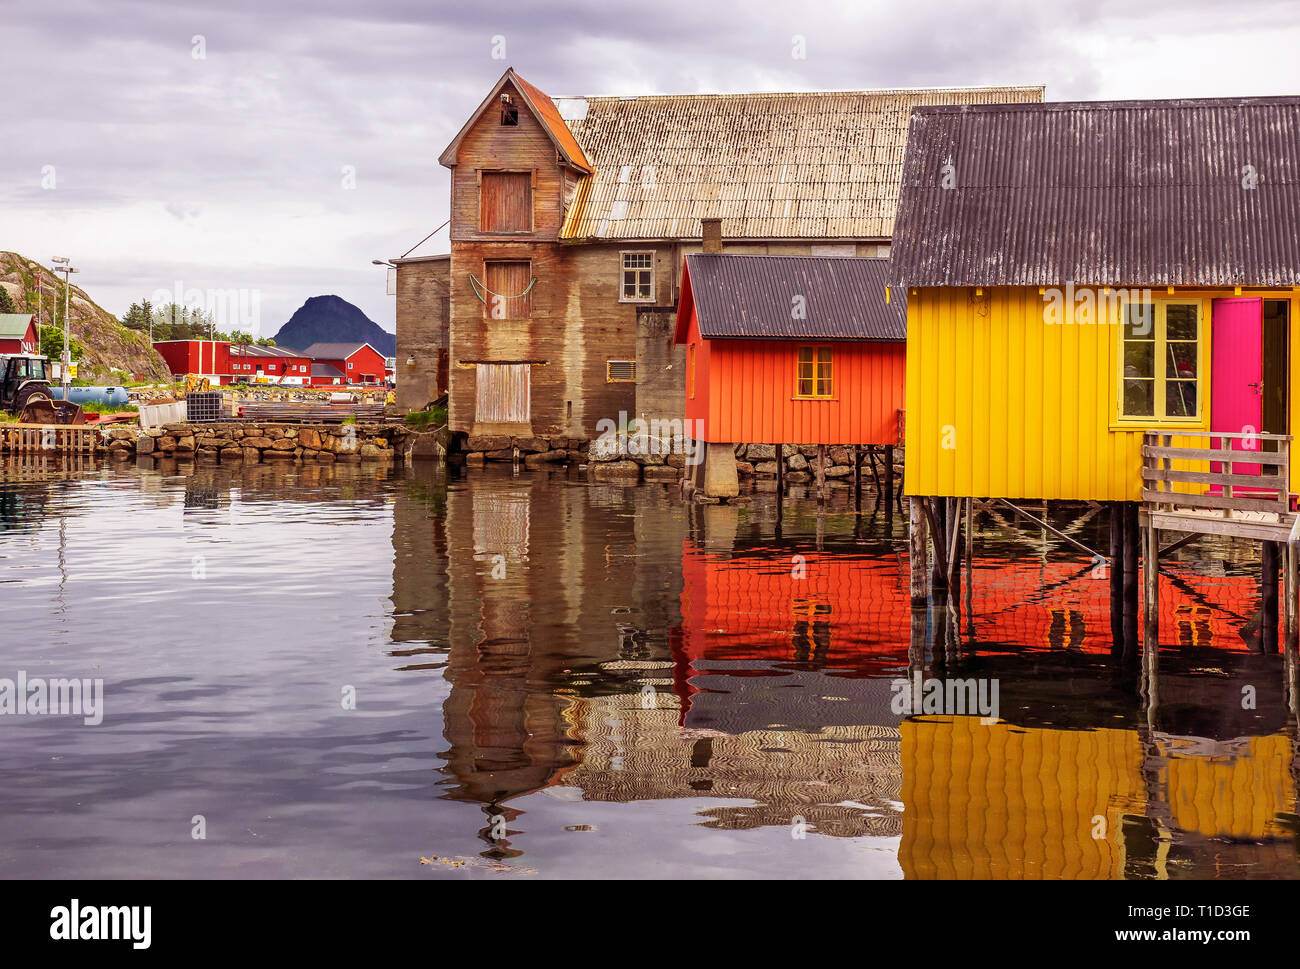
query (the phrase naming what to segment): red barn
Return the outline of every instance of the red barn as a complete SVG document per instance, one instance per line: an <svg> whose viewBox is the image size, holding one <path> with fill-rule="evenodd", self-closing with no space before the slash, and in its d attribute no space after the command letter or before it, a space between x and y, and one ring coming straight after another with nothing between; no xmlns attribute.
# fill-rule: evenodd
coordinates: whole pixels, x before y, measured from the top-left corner
<svg viewBox="0 0 1300 969"><path fill-rule="evenodd" d="M230 374L230 343L222 341L191 340L154 341L153 347L165 361L173 374L179 376L189 374L218 378Z"/></svg>
<svg viewBox="0 0 1300 969"><path fill-rule="evenodd" d="M386 357L368 343L315 343L305 349L302 354L319 364L335 368L342 375L344 384L380 384L384 382L386 373ZM336 383L332 374L318 379L313 371L312 383Z"/></svg>
<svg viewBox="0 0 1300 969"><path fill-rule="evenodd" d="M39 337L34 314L0 314L0 354L36 354L39 350Z"/></svg>
<svg viewBox="0 0 1300 969"><path fill-rule="evenodd" d="M710 443L855 444L892 445L898 443L898 415L904 404L906 332L906 308L900 292L888 303L886 292L888 260L876 258L748 255L701 253L686 256L675 340L687 346L685 414L697 438Z"/></svg>
<svg viewBox="0 0 1300 969"><path fill-rule="evenodd" d="M312 359L304 353L285 348L250 345L234 345L229 348L231 373L222 383L241 382L251 383L262 382L296 385L306 385L311 382L312 370Z"/></svg>

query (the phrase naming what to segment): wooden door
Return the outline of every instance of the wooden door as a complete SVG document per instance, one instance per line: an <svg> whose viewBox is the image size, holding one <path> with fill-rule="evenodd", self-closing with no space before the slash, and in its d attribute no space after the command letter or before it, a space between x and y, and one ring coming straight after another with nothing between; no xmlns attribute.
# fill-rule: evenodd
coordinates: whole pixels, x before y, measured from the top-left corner
<svg viewBox="0 0 1300 969"><path fill-rule="evenodd" d="M1211 431L1241 434L1261 434L1263 421L1262 356L1262 300L1257 298L1227 298L1213 300L1212 325L1213 329L1212 350ZM1248 452L1259 452L1259 440L1239 439L1231 442L1232 449ZM1234 464L1233 473L1260 474L1259 464Z"/></svg>
<svg viewBox="0 0 1300 969"><path fill-rule="evenodd" d="M530 419L531 382L529 364L503 364L481 363L476 365L476 400L475 421L481 423L528 423Z"/></svg>

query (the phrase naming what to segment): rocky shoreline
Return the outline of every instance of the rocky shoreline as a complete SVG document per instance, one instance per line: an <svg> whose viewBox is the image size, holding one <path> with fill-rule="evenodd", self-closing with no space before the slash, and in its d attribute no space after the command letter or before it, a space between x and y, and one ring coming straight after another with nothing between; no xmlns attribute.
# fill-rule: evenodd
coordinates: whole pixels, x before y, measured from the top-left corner
<svg viewBox="0 0 1300 969"><path fill-rule="evenodd" d="M223 462L254 462L289 460L317 461L326 463L369 460L404 461L425 436L402 424L366 422L351 424L303 424L276 422L220 422L216 423L171 423L144 432L133 426L114 426L106 430L108 456L154 455L161 457L182 457Z"/></svg>

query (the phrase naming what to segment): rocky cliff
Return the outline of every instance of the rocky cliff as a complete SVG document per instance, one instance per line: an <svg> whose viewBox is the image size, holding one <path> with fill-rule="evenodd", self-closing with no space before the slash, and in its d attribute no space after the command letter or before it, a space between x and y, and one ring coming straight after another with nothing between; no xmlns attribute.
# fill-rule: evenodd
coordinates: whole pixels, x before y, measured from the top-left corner
<svg viewBox="0 0 1300 969"><path fill-rule="evenodd" d="M113 383L131 379L151 381L170 381L172 376L165 362L150 346L147 333L127 329L110 313L92 301L85 292L74 284L69 294L70 327L73 338L84 346L85 352L78 369L78 377L97 383ZM0 283L8 292L17 311L37 313L38 279L43 289L40 325L62 324L63 302L63 279L47 267L14 252L0 251Z"/></svg>

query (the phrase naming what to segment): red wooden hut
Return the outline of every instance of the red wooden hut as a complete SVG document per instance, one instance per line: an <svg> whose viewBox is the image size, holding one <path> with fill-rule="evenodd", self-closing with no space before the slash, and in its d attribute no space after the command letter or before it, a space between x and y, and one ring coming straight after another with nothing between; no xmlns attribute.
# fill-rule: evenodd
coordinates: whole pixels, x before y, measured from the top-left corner
<svg viewBox="0 0 1300 969"><path fill-rule="evenodd" d="M686 256L675 338L687 351L685 414L696 437L707 442L866 445L897 445L900 410L904 405L906 307L897 291L891 304L886 295L888 260L875 258L752 255L701 253Z"/></svg>

